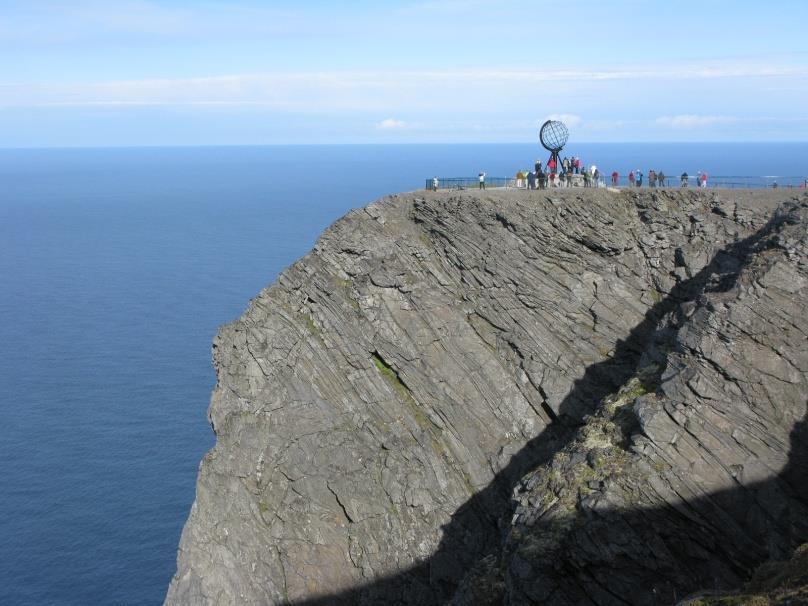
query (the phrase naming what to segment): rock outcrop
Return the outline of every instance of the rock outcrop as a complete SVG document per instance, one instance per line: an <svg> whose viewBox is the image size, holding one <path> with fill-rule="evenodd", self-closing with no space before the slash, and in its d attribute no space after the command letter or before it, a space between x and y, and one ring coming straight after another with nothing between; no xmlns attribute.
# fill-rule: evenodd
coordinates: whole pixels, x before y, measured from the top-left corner
<svg viewBox="0 0 808 606"><path fill-rule="evenodd" d="M209 414L218 442L201 464L196 499L183 535L167 604L666 604L698 588L737 587L767 558L787 559L795 545L808 540L806 400L808 392L808 267L806 263L807 196L781 192L578 191L555 192L492 191L395 195L348 214L326 231L312 251L257 296L241 319L222 328L213 345L218 379Z"/></svg>

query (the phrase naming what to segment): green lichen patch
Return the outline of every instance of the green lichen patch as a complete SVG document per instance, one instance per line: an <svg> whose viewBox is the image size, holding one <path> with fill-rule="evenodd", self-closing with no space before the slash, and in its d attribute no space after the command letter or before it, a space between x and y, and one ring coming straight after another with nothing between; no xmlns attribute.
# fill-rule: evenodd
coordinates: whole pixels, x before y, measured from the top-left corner
<svg viewBox="0 0 808 606"><path fill-rule="evenodd" d="M441 430L427 415L422 407L415 399L412 392L402 380L400 376L381 356L378 352L372 352L371 355L375 366L382 376L400 397L403 402L407 405L411 412L412 416L417 424L423 431L440 434Z"/></svg>
<svg viewBox="0 0 808 606"><path fill-rule="evenodd" d="M309 332L314 336L320 338L322 332L315 322L312 316L308 314L302 314L306 326Z"/></svg>
<svg viewBox="0 0 808 606"><path fill-rule="evenodd" d="M378 352L372 352L371 355L375 366L383 377L394 389L401 397L407 400L414 400L411 392L408 387L404 384L397 372L380 356Z"/></svg>

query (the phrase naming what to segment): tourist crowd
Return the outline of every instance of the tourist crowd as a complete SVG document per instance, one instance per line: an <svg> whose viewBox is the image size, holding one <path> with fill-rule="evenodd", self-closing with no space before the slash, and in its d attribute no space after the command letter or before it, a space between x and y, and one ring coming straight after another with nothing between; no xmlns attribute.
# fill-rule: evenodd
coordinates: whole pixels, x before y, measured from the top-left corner
<svg viewBox="0 0 808 606"><path fill-rule="evenodd" d="M570 187L574 186L597 187L601 184L601 174L596 165L585 166L577 156L563 158L559 164L556 158L551 156L545 166L537 159L532 170L527 172L521 171L516 175L517 181L517 187L526 187L530 189L544 189L548 187Z"/></svg>
<svg viewBox="0 0 808 606"><path fill-rule="evenodd" d="M536 160L533 171L519 171L516 176L516 187L525 187L529 189L544 189L548 187L571 187L575 186L592 187L601 187L607 185L599 169L593 164L588 167L576 156L563 158L560 163L552 156L544 166L540 160ZM652 188L669 186L669 177L664 172L650 169L647 176L647 185ZM627 177L628 185L632 187L643 187L645 174L640 170L630 171ZM706 172L699 172L696 178L696 184L700 187L707 187L708 176ZM611 186L616 187L620 184L620 175L618 171L613 171L610 176ZM679 187L688 187L690 177L685 171L679 178Z"/></svg>
<svg viewBox="0 0 808 606"><path fill-rule="evenodd" d="M606 187L606 179L597 166L593 164L586 166L578 156L566 157L559 161L552 155L544 165L538 158L534 164L533 170L516 172L516 188L538 189L578 187ZM670 182L673 178L666 175L663 171L651 169L647 175L647 186L651 188L664 188L674 184ZM646 176L641 169L629 171L626 180L629 187L644 187ZM707 188L708 173L700 171L695 178L696 186ZM691 178L686 171L678 177L679 187L688 187ZM619 187L621 176L615 169L610 176L610 186ZM479 189L486 189L486 173L482 169L478 174ZM440 184L437 176L426 186L437 191Z"/></svg>

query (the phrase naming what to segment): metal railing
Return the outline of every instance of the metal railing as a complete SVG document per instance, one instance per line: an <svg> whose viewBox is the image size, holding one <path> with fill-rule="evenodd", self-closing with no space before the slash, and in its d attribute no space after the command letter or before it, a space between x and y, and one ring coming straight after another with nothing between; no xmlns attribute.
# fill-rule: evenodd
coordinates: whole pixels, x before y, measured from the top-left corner
<svg viewBox="0 0 808 606"><path fill-rule="evenodd" d="M450 178L443 177L437 178L437 185L435 187L434 178L426 179L425 189L431 189L453 190L476 189L480 188L479 177L452 177ZM486 188L507 188L516 186L516 179L505 177L490 177L486 176L484 183Z"/></svg>
<svg viewBox="0 0 808 606"><path fill-rule="evenodd" d="M707 188L739 188L754 189L783 187L788 188L805 188L808 184L808 177L802 176L720 176L708 176L707 183ZM699 187L698 175L689 175L684 186L680 176L665 176L665 183L660 187ZM626 187L631 186L626 175L621 175L618 180L617 187ZM648 176L644 174L642 187L649 187ZM606 184L612 185L611 176L605 176ZM656 187L661 186L657 182Z"/></svg>
<svg viewBox="0 0 808 606"><path fill-rule="evenodd" d="M752 189L775 188L808 188L808 177L802 176L769 176L709 176L707 182L707 188L745 188ZM455 190L476 189L480 187L478 177L440 177L425 179L425 189L434 190ZM518 179L514 177L485 177L485 188L527 188L527 179ZM685 187L694 188L699 186L697 175L689 175L684 186L680 176L665 176L664 184L655 184L656 187L673 188ZM637 186L629 182L628 177L620 174L616 184L612 183L611 175L601 175L598 183L598 187L613 186L624 188ZM642 187L647 189L650 185L646 175L643 176Z"/></svg>

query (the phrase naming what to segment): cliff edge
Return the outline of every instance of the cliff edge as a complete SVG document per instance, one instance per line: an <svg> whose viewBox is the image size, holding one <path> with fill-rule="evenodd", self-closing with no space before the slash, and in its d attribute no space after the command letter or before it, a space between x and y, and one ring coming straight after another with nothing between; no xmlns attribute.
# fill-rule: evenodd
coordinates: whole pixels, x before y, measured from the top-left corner
<svg viewBox="0 0 808 606"><path fill-rule="evenodd" d="M808 196L778 191L504 191L418 193L386 198L345 216L326 231L312 250L257 296L242 317L221 329L213 345L218 380L208 413L218 441L200 465L196 500L185 528L166 604L667 604L699 588L738 588L766 559L787 559L798 544L808 540L808 434L805 417L808 381L808 267L806 263Z"/></svg>

